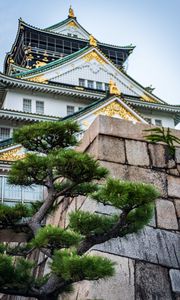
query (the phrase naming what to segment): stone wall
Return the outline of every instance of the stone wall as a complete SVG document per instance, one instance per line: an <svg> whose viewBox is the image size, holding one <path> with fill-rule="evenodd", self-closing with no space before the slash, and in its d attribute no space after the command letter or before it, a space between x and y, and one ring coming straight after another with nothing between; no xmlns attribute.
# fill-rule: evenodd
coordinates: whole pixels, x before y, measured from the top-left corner
<svg viewBox="0 0 180 300"><path fill-rule="evenodd" d="M153 144L148 142L143 138L144 134L143 130L149 128L149 125L139 124L134 124L130 122L113 118L109 118L104 116L99 116L87 131L79 148L80 151L86 151L94 156L104 166L110 170L111 176L125 180L138 181L154 184L159 190L161 194L160 198L156 201L156 206L154 216L149 225L137 234L131 234L123 238L112 239L104 244L97 245L93 247L90 253L98 255L107 256L111 259L116 262L116 272L115 276L107 280L91 281L84 281L74 286L75 290L72 294L61 296L59 300L86 300L84 299L112 300L180 300L180 198L180 148L176 149L175 159L169 159L167 153L167 147L162 144ZM61 207L54 217L51 222L67 227L68 223L68 213L73 210L81 209L91 211L102 214L112 214L115 208L96 204L96 202L84 197L80 197L71 201L69 199L69 205L65 207ZM173 131L173 134L180 137L180 131Z"/></svg>

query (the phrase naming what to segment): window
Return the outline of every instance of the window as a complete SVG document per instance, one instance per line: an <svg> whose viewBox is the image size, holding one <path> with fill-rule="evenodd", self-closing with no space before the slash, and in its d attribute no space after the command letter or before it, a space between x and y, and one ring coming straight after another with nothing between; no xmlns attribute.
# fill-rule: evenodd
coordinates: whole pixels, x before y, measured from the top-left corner
<svg viewBox="0 0 180 300"><path fill-rule="evenodd" d="M33 102L29 99L23 99L23 111L26 112L31 112L31 111L32 107L31 109L32 105L31 102Z"/></svg>
<svg viewBox="0 0 180 300"><path fill-rule="evenodd" d="M80 78L79 81L79 86L80 86L84 87L85 85L85 80Z"/></svg>
<svg viewBox="0 0 180 300"><path fill-rule="evenodd" d="M5 140L10 138L10 128L2 128L4 127L0 128L0 141Z"/></svg>
<svg viewBox="0 0 180 300"><path fill-rule="evenodd" d="M102 90L102 82L96 82L96 89L101 90Z"/></svg>
<svg viewBox="0 0 180 300"><path fill-rule="evenodd" d="M83 108L84 107L78 107L78 109L80 112Z"/></svg>
<svg viewBox="0 0 180 300"><path fill-rule="evenodd" d="M105 91L109 91L109 84L107 83L105 83Z"/></svg>
<svg viewBox="0 0 180 300"><path fill-rule="evenodd" d="M74 35L72 36L77 38L78 37L77 34L72 34Z"/></svg>
<svg viewBox="0 0 180 300"><path fill-rule="evenodd" d="M94 82L90 80L87 81L88 84L88 88L92 88L93 90L94 86Z"/></svg>
<svg viewBox="0 0 180 300"><path fill-rule="evenodd" d="M67 115L69 115L73 114L75 109L74 106L67 106Z"/></svg>
<svg viewBox="0 0 180 300"><path fill-rule="evenodd" d="M162 120L156 119L155 120L155 125L160 126L162 126Z"/></svg>
<svg viewBox="0 0 180 300"><path fill-rule="evenodd" d="M42 101L36 101L36 113L40 114L44 114L44 102Z"/></svg>
<svg viewBox="0 0 180 300"><path fill-rule="evenodd" d="M152 122L151 118L144 118L145 120L146 121L150 124L152 124Z"/></svg>

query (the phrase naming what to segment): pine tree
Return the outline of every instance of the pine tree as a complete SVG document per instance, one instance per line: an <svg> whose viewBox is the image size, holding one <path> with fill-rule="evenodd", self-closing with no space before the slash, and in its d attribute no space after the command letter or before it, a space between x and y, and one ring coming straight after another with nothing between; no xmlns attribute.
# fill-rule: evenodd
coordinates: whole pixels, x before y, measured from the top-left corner
<svg viewBox="0 0 180 300"><path fill-rule="evenodd" d="M28 186L33 184L45 186L47 190L47 198L42 202L38 202L27 205L19 204L12 207L0 204L0 229L13 227L26 228L28 238L26 244L19 244L14 247L10 244L0 243L0 293L8 295L16 295L35 298L42 300L55 300L59 294L65 291L69 291L73 283L86 279L90 281L114 275L114 264L106 258L87 255L87 251L94 245L104 242L112 238L121 237L139 230L148 223L152 216L154 201L159 195L158 191L151 185L125 181L109 178L107 169L103 167L89 155L85 153L76 152L74 148L77 144L76 136L79 131L79 126L73 122L45 122L21 128L14 133L14 141L28 150L25 158L14 163L9 173L9 184ZM62 228L49 225L45 225L47 215L54 210L69 197L76 197L79 195L90 196L92 200L107 205L111 205L118 209L119 213L109 216L105 216L80 210L70 213L68 228ZM29 257L35 250L44 255L44 260L49 262L50 272L44 276L34 276L35 272L38 267L38 262Z"/></svg>

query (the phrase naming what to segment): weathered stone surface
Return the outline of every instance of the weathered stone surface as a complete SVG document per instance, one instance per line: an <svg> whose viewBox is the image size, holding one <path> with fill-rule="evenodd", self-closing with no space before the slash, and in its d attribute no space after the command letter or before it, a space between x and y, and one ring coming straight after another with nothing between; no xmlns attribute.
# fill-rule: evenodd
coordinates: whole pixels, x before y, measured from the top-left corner
<svg viewBox="0 0 180 300"><path fill-rule="evenodd" d="M176 162L180 164L180 147L177 147L175 151L175 154Z"/></svg>
<svg viewBox="0 0 180 300"><path fill-rule="evenodd" d="M180 235L178 234L163 230L157 229L152 228L147 226L141 231L137 234L130 234L123 238L112 239L102 244L97 245L93 247L93 249L103 251L114 254L140 260L144 260L148 262L159 264L173 268L178 268L180 265Z"/></svg>
<svg viewBox="0 0 180 300"><path fill-rule="evenodd" d="M168 193L169 197L180 198L180 177L175 177L168 175L167 180L168 178Z"/></svg>
<svg viewBox="0 0 180 300"><path fill-rule="evenodd" d="M170 272L171 285L172 287L173 292L180 294L180 270L175 270L171 269Z"/></svg>
<svg viewBox="0 0 180 300"><path fill-rule="evenodd" d="M149 166L150 163L148 154L147 149L147 143L138 141L130 140L125 140L125 141L127 160L130 165L133 165L138 166L136 165L143 166Z"/></svg>
<svg viewBox="0 0 180 300"><path fill-rule="evenodd" d="M92 300L96 299L101 300L121 300L120 296L124 300L134 300L134 262L130 259L125 258L107 254L108 253L100 253L95 251L91 251L93 255L97 255L109 258L116 263L115 268L116 270L115 275L107 280L89 281L84 281L80 283L74 285L75 291L71 294L64 295L58 300L88 300L92 299Z"/></svg>
<svg viewBox="0 0 180 300"><path fill-rule="evenodd" d="M175 209L173 202L166 200L158 199L156 202L157 221L157 227L177 230L178 228L178 224Z"/></svg>
<svg viewBox="0 0 180 300"><path fill-rule="evenodd" d="M178 200L174 200L175 204L176 212L179 219L180 217L180 199L176 199Z"/></svg>
<svg viewBox="0 0 180 300"><path fill-rule="evenodd" d="M102 203L98 203L97 201L92 200L88 197L87 197L81 207L81 210L86 211L93 212L101 214L110 215L115 214L119 214L121 211L112 206L108 205L103 205Z"/></svg>
<svg viewBox="0 0 180 300"><path fill-rule="evenodd" d="M154 212L153 216L148 225L154 227L156 227L156 222L155 209Z"/></svg>
<svg viewBox="0 0 180 300"><path fill-rule="evenodd" d="M172 300L171 290L168 275L168 271L166 268L154 265L141 262L137 262L136 265L136 300Z"/></svg>
<svg viewBox="0 0 180 300"><path fill-rule="evenodd" d="M174 168L176 168L176 163L174 159L169 159L168 162L168 167L169 169Z"/></svg>
<svg viewBox="0 0 180 300"><path fill-rule="evenodd" d="M167 197L166 176L166 174L162 172L149 169L147 169L140 167L130 166L113 163L102 161L101 160L101 165L102 165L109 169L110 173L111 176L122 179L122 180L139 181L146 183L150 183L155 185L159 190L161 194L161 196L166 197Z"/></svg>
<svg viewBox="0 0 180 300"><path fill-rule="evenodd" d="M92 143L91 143L86 151L88 153L94 157L96 160L98 157L98 137L96 137Z"/></svg>
<svg viewBox="0 0 180 300"><path fill-rule="evenodd" d="M114 137L107 136L103 135L100 135L98 138L98 146L99 144L98 151L98 159L103 160L110 161L114 162L125 163L125 150L124 141L118 138Z"/></svg>
<svg viewBox="0 0 180 300"><path fill-rule="evenodd" d="M158 144L148 144L149 151L151 159L152 165L154 167L161 168L165 168L167 166L166 159L166 149L164 145Z"/></svg>

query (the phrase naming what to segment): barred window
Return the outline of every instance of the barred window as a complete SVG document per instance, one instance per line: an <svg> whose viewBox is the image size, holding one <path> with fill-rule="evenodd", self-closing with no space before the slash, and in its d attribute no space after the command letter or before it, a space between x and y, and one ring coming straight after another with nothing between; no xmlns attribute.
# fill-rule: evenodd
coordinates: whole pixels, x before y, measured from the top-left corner
<svg viewBox="0 0 180 300"><path fill-rule="evenodd" d="M84 87L85 85L85 79L83 79L79 78L79 86L80 86Z"/></svg>
<svg viewBox="0 0 180 300"><path fill-rule="evenodd" d="M105 83L105 91L109 91L109 84L107 83Z"/></svg>
<svg viewBox="0 0 180 300"><path fill-rule="evenodd" d="M162 126L162 120L158 119L155 119L155 125L160 126Z"/></svg>
<svg viewBox="0 0 180 300"><path fill-rule="evenodd" d="M36 113L40 114L44 114L44 102L42 101L36 101Z"/></svg>
<svg viewBox="0 0 180 300"><path fill-rule="evenodd" d="M102 82L96 82L96 89L100 90L104 89L102 87Z"/></svg>
<svg viewBox="0 0 180 300"><path fill-rule="evenodd" d="M10 128L6 128L2 127L1 129L0 127L0 141L5 140L10 138Z"/></svg>
<svg viewBox="0 0 180 300"><path fill-rule="evenodd" d="M32 110L32 103L31 99L23 99L23 111L26 112L31 112Z"/></svg>
<svg viewBox="0 0 180 300"><path fill-rule="evenodd" d="M88 88L94 88L94 82L90 80L88 80Z"/></svg>
<svg viewBox="0 0 180 300"><path fill-rule="evenodd" d="M75 110L74 106L67 106L67 115L69 115L73 114Z"/></svg>

